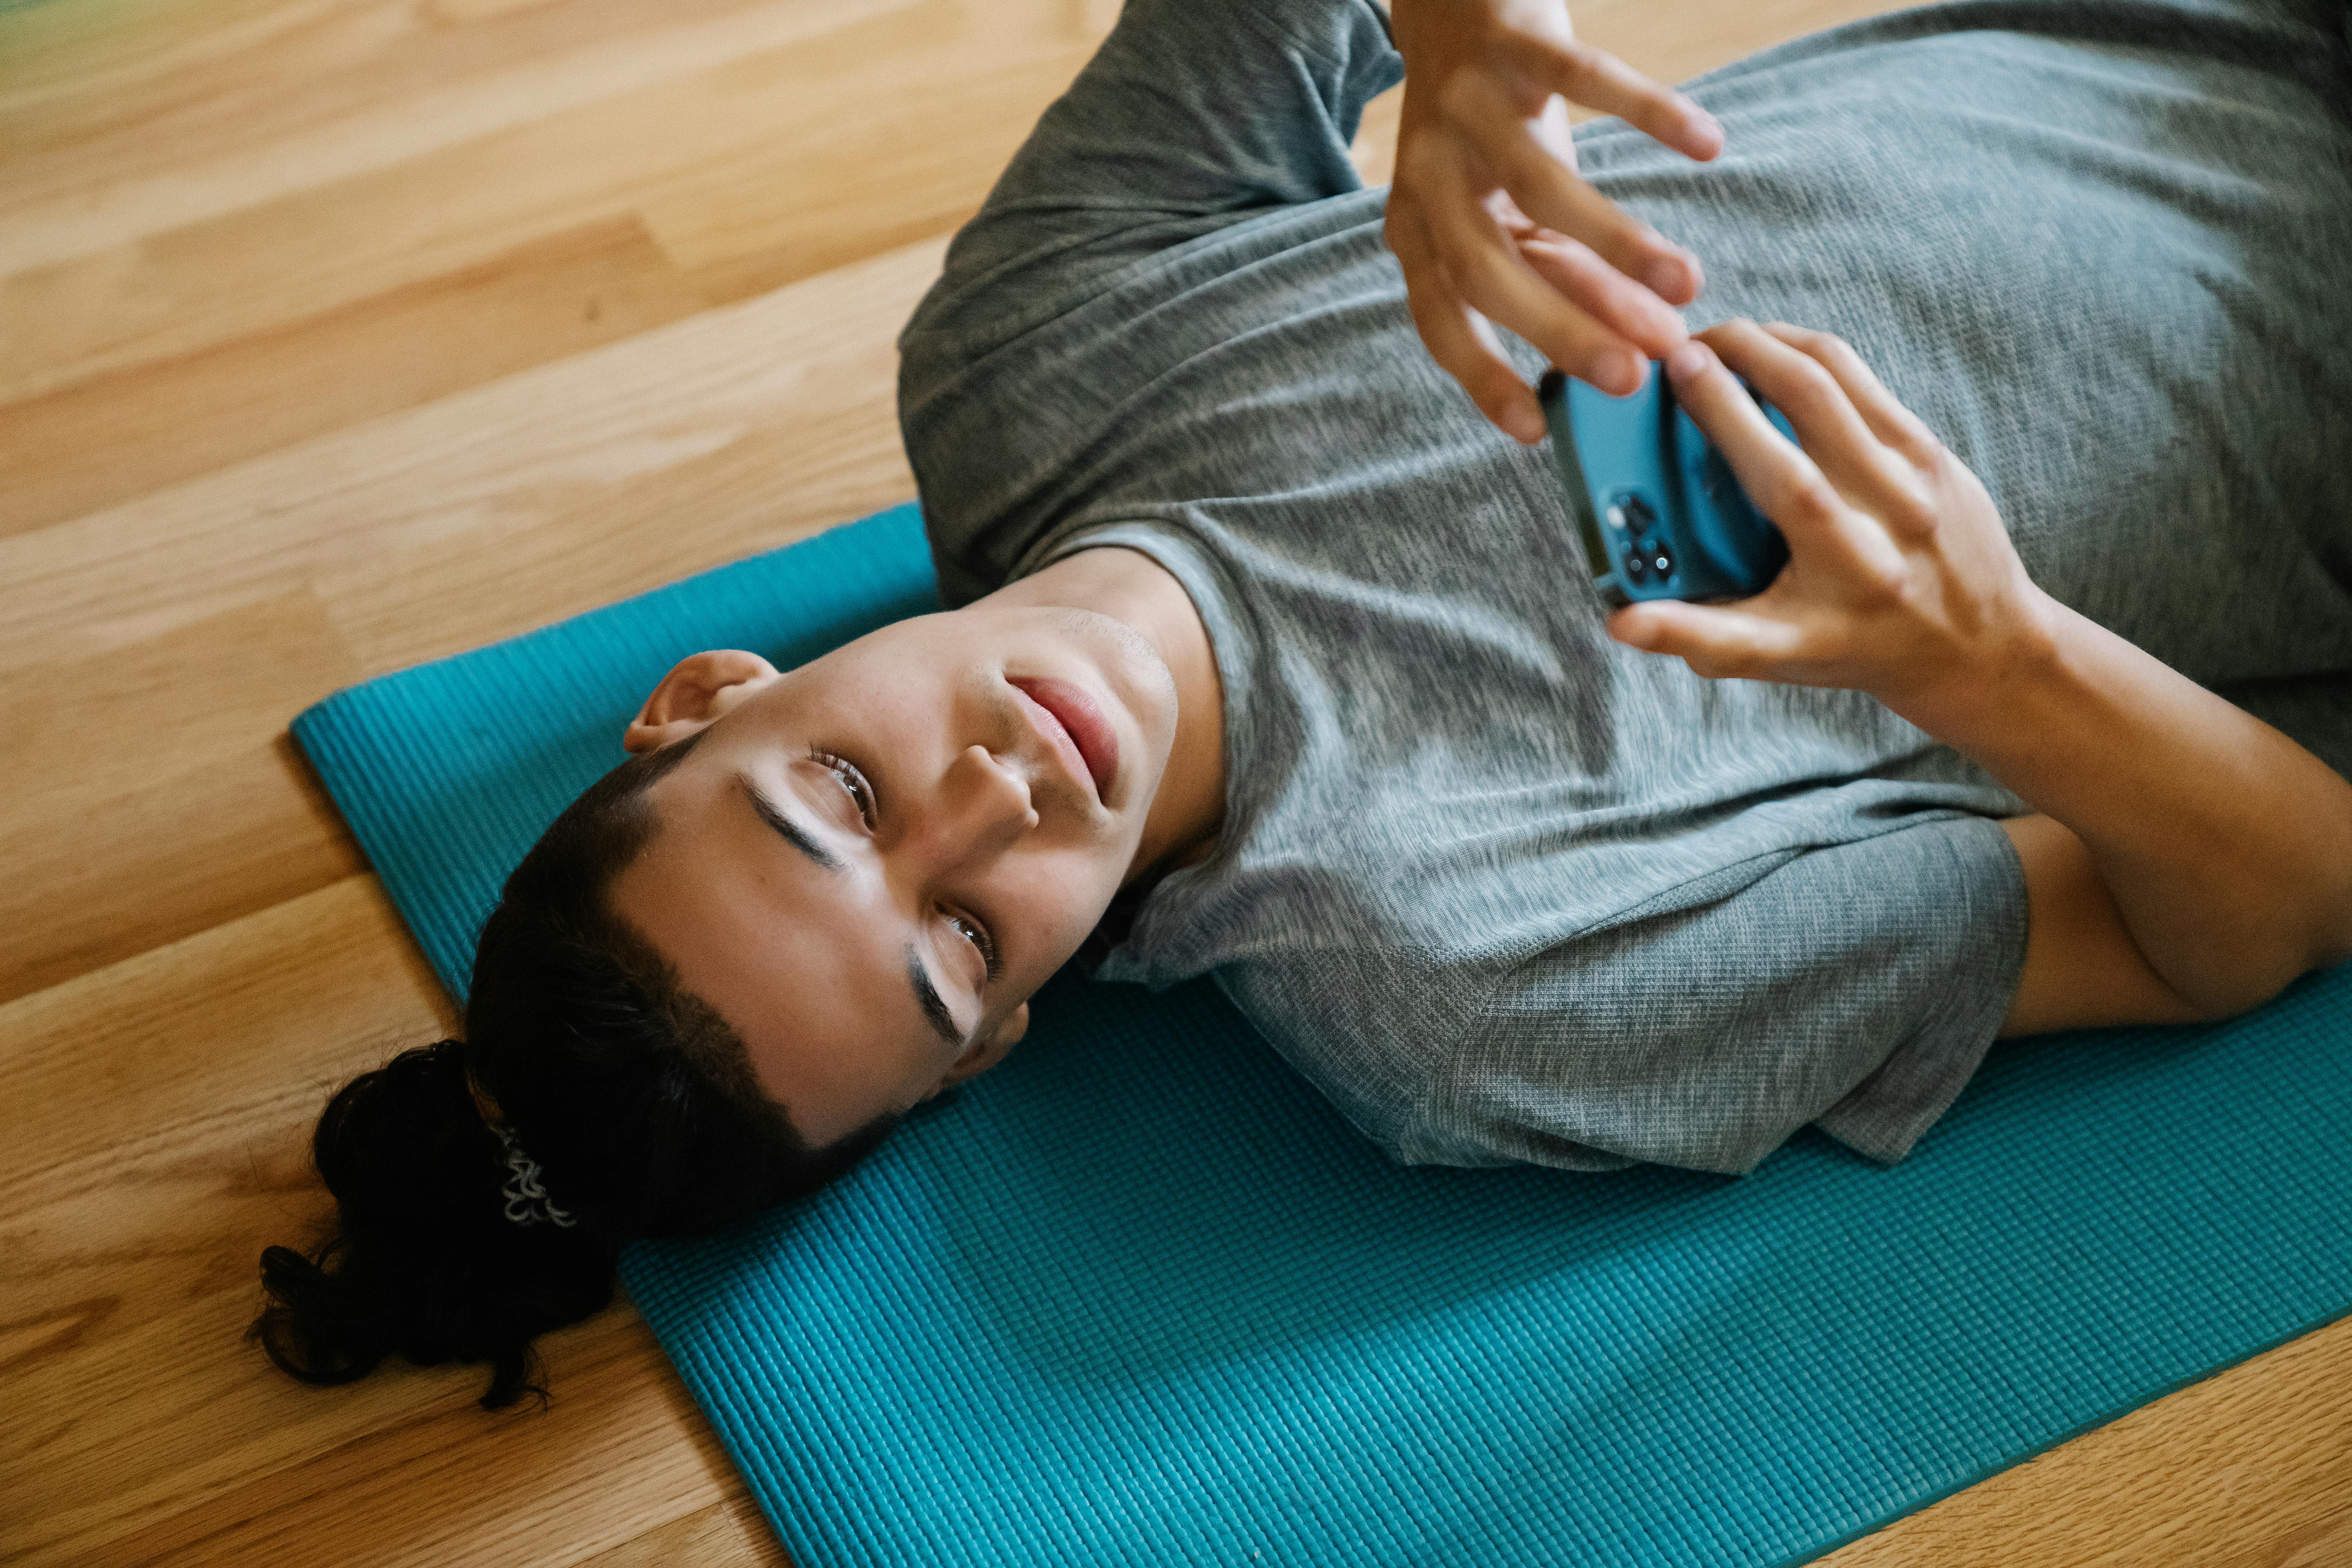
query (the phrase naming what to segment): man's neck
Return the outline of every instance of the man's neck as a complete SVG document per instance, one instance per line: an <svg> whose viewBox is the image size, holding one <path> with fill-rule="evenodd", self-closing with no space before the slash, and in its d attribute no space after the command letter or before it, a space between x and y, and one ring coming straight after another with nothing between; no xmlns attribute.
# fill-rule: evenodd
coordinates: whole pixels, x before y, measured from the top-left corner
<svg viewBox="0 0 2352 1568"><path fill-rule="evenodd" d="M1178 723L1169 763L1150 806L1139 847L1124 881L1159 875L1203 857L1213 848L1223 816L1224 795L1223 696L1207 632L1189 595L1176 578L1144 553L1120 546L1080 550L999 591L997 595L1022 603L1086 609L1108 616L1133 629L1153 647L1175 679Z"/></svg>

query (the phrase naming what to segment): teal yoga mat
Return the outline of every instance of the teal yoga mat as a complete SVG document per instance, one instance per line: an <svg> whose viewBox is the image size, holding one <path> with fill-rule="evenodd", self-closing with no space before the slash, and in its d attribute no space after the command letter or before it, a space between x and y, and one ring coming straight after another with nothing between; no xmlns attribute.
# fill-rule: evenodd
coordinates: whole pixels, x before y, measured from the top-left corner
<svg viewBox="0 0 2352 1568"><path fill-rule="evenodd" d="M1902 1165L1884 1171L1807 1133L1738 1181L1653 1168L1610 1174L1394 1168L1358 1139L1204 982L1161 994L1059 977L1039 996L1030 1041L814 1203L712 1239L632 1247L624 1279L801 1568L879 1564L1754 1564L1800 1562L2161 1394L2337 1317L2352 1301L2352 966L2308 979L2257 1015L2220 1027L2087 1033L1999 1047L1953 1110ZM346 689L300 716L294 729L444 982L462 994L474 932L507 868L575 791L618 759L619 728L667 665L701 647L748 646L787 664L935 602L917 514L907 507L514 640Z"/></svg>

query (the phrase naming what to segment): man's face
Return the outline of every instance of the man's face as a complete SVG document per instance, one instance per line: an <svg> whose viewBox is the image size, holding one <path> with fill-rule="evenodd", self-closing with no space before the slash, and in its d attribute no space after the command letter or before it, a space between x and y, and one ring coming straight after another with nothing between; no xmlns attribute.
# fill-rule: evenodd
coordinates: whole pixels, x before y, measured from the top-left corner
<svg viewBox="0 0 2352 1568"><path fill-rule="evenodd" d="M647 792L660 828L612 888L614 905L744 1037L760 1080L813 1146L822 1146L997 1062L1027 1026L1027 998L1078 948L1129 871L1175 736L1176 690L1166 666L1143 638L1114 618L1081 610L982 605L891 625L788 674L740 651L695 655L665 678L625 739L641 752L717 724L690 756Z"/></svg>

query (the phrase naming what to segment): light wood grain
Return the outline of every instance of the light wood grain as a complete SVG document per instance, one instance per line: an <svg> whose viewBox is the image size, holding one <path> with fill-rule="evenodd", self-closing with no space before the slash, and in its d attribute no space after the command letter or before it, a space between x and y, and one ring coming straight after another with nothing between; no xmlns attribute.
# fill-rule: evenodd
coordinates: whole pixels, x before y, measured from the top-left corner
<svg viewBox="0 0 2352 1568"><path fill-rule="evenodd" d="M0 539L1 700L28 755L77 756L74 767L32 772L0 822L0 851L44 874L0 881L0 994L17 994L315 887L356 867L341 830L283 748L284 724L311 700L349 682L538 626L903 499L913 489L895 433L891 336L938 268L941 240L926 240L389 416L337 429L99 510Z"/></svg>
<svg viewBox="0 0 2352 1568"><path fill-rule="evenodd" d="M695 313L708 303L635 215L617 215L528 243L479 266L456 269L286 325L204 349L97 374L11 407L9 439L27 455L0 506L0 529L13 534L104 509L245 458L279 449ZM365 374L320 375L320 366L366 366ZM216 417L225 402L240 409L234 424Z"/></svg>
<svg viewBox="0 0 2352 1568"><path fill-rule="evenodd" d="M783 1553L639 1318L625 1304L545 1343L550 1406L483 1414L478 1370L393 1366L352 1389L310 1391L277 1375L246 1341L262 1245L309 1239L327 1207L305 1161L307 1128L335 1082L455 1021L284 731L294 713L340 685L542 624L903 499L912 491L892 412L893 339L954 228L1117 13L1110 0L53 0L0 9L0 1559L30 1563L780 1563ZM1843 1550L1838 1564L2352 1564L2352 1325L2336 1325L2161 1402ZM1880 6L1874 0L1596 0L1577 9L1582 33L1669 79ZM1386 176L1395 95L1367 114L1360 166Z"/></svg>
<svg viewBox="0 0 2352 1568"><path fill-rule="evenodd" d="M739 1488L737 1494L692 1512L589 1560L593 1568L710 1568L724 1564L779 1568L790 1561L754 1504Z"/></svg>
<svg viewBox="0 0 2352 1568"><path fill-rule="evenodd" d="M181 355L370 298L423 278L485 265L521 245L629 212L679 233L695 261L768 287L953 225L971 210L1018 136L972 128L1001 125L1008 101L1036 105L1074 71L1084 51L1046 6L1008 6L980 16L955 0L919 0L880 10L825 0L835 12L864 10L814 36L638 85L379 167L340 176L109 247L0 276L0 397L26 397L123 367ZM761 195L761 222L710 215L709 205L738 202L761 174L781 185Z"/></svg>

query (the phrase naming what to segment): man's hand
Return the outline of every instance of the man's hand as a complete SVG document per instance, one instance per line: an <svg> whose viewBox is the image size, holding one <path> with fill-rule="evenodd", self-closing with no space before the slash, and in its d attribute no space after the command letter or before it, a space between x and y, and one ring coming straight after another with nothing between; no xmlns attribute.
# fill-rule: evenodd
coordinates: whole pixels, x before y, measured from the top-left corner
<svg viewBox="0 0 2352 1568"><path fill-rule="evenodd" d="M1637 389L1648 358L1662 358L1688 336L1673 307L1695 300L1702 281L1697 260L1606 200L1579 176L1566 110L1570 101L1611 113L1696 160L1712 159L1722 148L1722 128L1696 104L1575 38L1563 0L1394 0L1391 25L1408 72L1385 234L1403 269L1412 317L1427 349L1498 427L1528 445L1546 433L1537 400L1503 355L1493 324L1514 331L1566 372L1619 395Z"/></svg>
<svg viewBox="0 0 2352 1568"><path fill-rule="evenodd" d="M2031 582L1984 488L1837 338L1736 321L1707 330L1667 358L1677 396L1789 542L1790 562L1765 592L1727 606L1651 601L1617 611L1610 631L1629 645L1685 658L1697 673L1861 689L1975 761L2040 813L2004 822L2024 873L2030 908L2024 968L2003 1032L2229 1016L2262 1002L2305 971L2352 958L2352 785L2293 741L2048 595ZM1739 385L1735 370L1788 416L1802 447L1781 437Z"/></svg>
<svg viewBox="0 0 2352 1568"><path fill-rule="evenodd" d="M1821 332L1736 321L1706 330L1667 358L1676 398L1721 449L1748 493L1787 537L1791 560L1764 593L1723 607L1654 600L1623 608L1611 619L1612 635L1637 647L1682 657L1699 673L1863 689L1933 731L1958 699L1979 700L1990 683L2046 655L2054 605L2032 584L1983 486L1838 338ZM1769 424L1734 375L1735 370L1788 417L1802 446L1792 445Z"/></svg>

